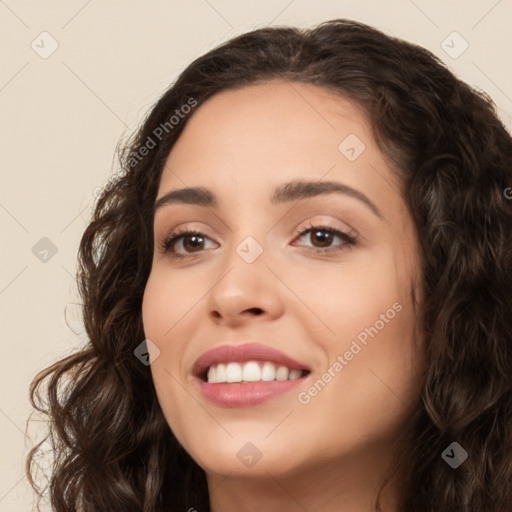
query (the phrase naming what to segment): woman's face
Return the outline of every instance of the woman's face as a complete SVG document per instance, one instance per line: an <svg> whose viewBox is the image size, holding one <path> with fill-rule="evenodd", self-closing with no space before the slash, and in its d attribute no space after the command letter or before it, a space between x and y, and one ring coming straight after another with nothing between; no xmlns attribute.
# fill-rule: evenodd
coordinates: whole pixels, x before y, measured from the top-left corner
<svg viewBox="0 0 512 512"><path fill-rule="evenodd" d="M413 297L419 297L421 280L419 250L412 220L397 181L377 147L368 124L355 104L315 85L272 81L216 94L196 110L170 154L159 185L154 223L155 246L152 267L143 300L143 320L146 337L155 345L151 369L158 398L168 424L181 444L209 475L289 475L329 464L384 464L403 425L418 400L423 358ZM196 233L178 238L163 253L161 247L168 236L178 230ZM190 187L200 187L202 192L182 192Z"/></svg>

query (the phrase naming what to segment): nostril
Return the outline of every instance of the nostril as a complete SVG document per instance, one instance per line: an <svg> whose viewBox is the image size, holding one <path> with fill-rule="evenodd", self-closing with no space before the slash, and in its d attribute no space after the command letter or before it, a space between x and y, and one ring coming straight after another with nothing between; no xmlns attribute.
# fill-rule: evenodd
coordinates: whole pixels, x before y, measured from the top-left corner
<svg viewBox="0 0 512 512"><path fill-rule="evenodd" d="M250 308L246 311L252 312L250 313L254 313L258 315L259 315L263 313L263 310L261 308L253 307L254 308Z"/></svg>

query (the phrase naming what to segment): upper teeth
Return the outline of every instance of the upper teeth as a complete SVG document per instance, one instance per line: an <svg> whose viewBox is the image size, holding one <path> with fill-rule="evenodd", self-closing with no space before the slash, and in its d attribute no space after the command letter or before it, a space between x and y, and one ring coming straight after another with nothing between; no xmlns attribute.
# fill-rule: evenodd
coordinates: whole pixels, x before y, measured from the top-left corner
<svg viewBox="0 0 512 512"><path fill-rule="evenodd" d="M270 362L265 362L250 361L243 363L232 362L225 364L221 363L210 367L208 371L207 378L207 383L223 383L250 382L280 380L294 380L302 377L302 371L295 369L291 370L285 366L278 366Z"/></svg>

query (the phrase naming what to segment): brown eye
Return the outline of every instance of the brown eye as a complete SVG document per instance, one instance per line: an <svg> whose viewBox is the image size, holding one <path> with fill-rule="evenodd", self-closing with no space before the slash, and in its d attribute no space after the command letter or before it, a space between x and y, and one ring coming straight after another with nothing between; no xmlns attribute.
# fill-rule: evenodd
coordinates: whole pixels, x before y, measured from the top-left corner
<svg viewBox="0 0 512 512"><path fill-rule="evenodd" d="M160 249L162 253L171 253L173 257L179 258L201 252L205 247L206 240L210 240L209 238L201 233L187 230L171 233L160 245Z"/></svg>
<svg viewBox="0 0 512 512"><path fill-rule="evenodd" d="M326 230L314 230L316 231L311 231L310 236L311 236L310 240L314 241L315 239L319 243L318 247L324 247L329 246L333 239L333 233Z"/></svg>
<svg viewBox="0 0 512 512"><path fill-rule="evenodd" d="M311 248L318 252L329 252L329 249L336 250L336 247L331 249L331 245L336 237L343 241L336 246L341 250L346 246L355 245L357 239L331 226L311 226L311 227L303 231L299 234L299 238L305 237L305 235L309 235L309 239L312 243Z"/></svg>
<svg viewBox="0 0 512 512"><path fill-rule="evenodd" d="M182 238L183 241L182 246L188 251L193 252L198 249L201 249L204 244L204 238L196 234L191 235L184 235Z"/></svg>

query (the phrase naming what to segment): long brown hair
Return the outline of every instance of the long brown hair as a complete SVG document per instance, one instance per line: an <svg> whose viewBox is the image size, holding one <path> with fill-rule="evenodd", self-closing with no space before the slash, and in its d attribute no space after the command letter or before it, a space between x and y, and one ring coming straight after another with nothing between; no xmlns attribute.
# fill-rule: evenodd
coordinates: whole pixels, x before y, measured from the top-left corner
<svg viewBox="0 0 512 512"><path fill-rule="evenodd" d="M55 512L130 512L164 512L210 509L205 474L174 437L159 406L149 369L134 356L134 349L145 339L140 306L151 267L153 244L153 208L164 163L193 111L216 92L274 78L319 85L356 102L370 119L376 142L399 176L417 228L424 266L421 312L428 358L419 405L411 419L411 447L400 461L407 475L400 509L409 512L500 512L512 510L512 199L512 138L498 118L492 99L456 78L430 51L387 35L366 25L348 20L334 20L310 29L279 27L259 29L234 38L192 62L156 104L140 128L119 153L122 172L102 193L80 243L78 282L83 304L83 318L89 341L85 347L36 375L30 389L32 404L49 418L49 438L55 454L48 494ZM441 455L455 441L469 454L467 460L454 470ZM185 114L176 123L169 121L176 109ZM31 476L34 448L27 460L27 475Z"/></svg>

